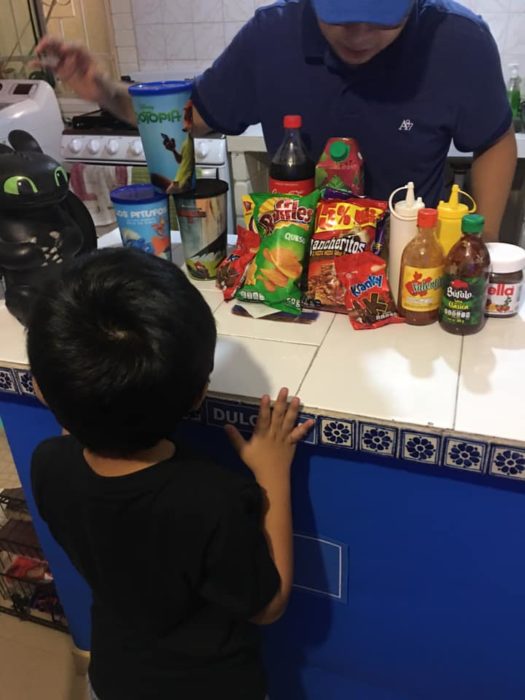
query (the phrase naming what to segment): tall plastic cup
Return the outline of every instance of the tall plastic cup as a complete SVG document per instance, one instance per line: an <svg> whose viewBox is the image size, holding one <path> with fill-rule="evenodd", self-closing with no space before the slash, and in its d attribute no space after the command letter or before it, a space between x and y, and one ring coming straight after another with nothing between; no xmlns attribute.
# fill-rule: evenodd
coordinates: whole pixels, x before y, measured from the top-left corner
<svg viewBox="0 0 525 700"><path fill-rule="evenodd" d="M227 238L227 199L228 185L225 181L210 179L197 179L194 192L174 197L187 269L192 276L199 279L215 279L219 265L226 256Z"/></svg>
<svg viewBox="0 0 525 700"><path fill-rule="evenodd" d="M131 96L151 181L157 190L171 194L175 194L193 189L195 185L195 164L193 140L190 134L192 120L191 101L192 81L166 81L160 82L142 83L130 86L129 91Z"/></svg>
<svg viewBox="0 0 525 700"><path fill-rule="evenodd" d="M124 246L138 248L144 251L171 261L171 243L167 195L156 192L151 184L136 184L115 189L110 194L115 210L118 225Z"/></svg>

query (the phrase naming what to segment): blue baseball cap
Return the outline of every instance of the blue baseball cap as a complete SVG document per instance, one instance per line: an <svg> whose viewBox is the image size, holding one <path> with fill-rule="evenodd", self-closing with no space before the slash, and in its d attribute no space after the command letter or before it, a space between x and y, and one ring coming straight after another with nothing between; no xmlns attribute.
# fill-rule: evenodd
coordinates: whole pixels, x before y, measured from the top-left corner
<svg viewBox="0 0 525 700"><path fill-rule="evenodd" d="M407 16L415 0L312 0L317 15L320 20L328 24L367 23L388 26L395 26L401 23Z"/></svg>

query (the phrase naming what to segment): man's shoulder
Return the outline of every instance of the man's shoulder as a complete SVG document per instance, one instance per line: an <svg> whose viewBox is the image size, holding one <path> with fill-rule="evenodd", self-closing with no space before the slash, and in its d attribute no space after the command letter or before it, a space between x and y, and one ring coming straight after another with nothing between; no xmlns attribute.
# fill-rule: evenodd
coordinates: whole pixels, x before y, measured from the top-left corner
<svg viewBox="0 0 525 700"><path fill-rule="evenodd" d="M464 6L454 0L419 0L419 11L421 16L430 20L441 23L449 30L462 30L467 34L478 34L480 29L484 32L490 33L488 26L481 16Z"/></svg>

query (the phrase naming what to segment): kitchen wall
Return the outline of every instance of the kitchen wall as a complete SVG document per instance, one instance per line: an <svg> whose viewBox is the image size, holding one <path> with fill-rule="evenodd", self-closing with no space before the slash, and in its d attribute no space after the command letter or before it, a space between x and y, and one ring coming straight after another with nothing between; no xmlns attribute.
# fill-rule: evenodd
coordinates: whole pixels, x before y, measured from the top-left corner
<svg viewBox="0 0 525 700"><path fill-rule="evenodd" d="M125 74L138 70L169 70L190 73L203 70L216 58L258 6L267 5L270 0L109 0L111 8L121 72ZM521 74L525 76L525 0L462 0L464 4L483 16L489 24L499 46L504 70L507 76L509 62L520 62Z"/></svg>

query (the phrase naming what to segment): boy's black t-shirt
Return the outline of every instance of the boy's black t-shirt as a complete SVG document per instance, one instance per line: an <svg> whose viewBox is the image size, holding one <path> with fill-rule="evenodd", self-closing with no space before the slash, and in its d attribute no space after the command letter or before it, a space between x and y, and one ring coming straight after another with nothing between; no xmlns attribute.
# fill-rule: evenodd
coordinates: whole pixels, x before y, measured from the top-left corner
<svg viewBox="0 0 525 700"><path fill-rule="evenodd" d="M39 510L51 531L93 591L90 679L100 700L210 700L259 700L265 696L265 679L260 659L258 629L247 620L266 606L278 590L279 578L261 529L261 492L256 483L230 472L178 445L174 456L147 469L121 477L99 477L85 462L81 445L71 436L48 439L35 450L32 462L33 493Z"/></svg>

